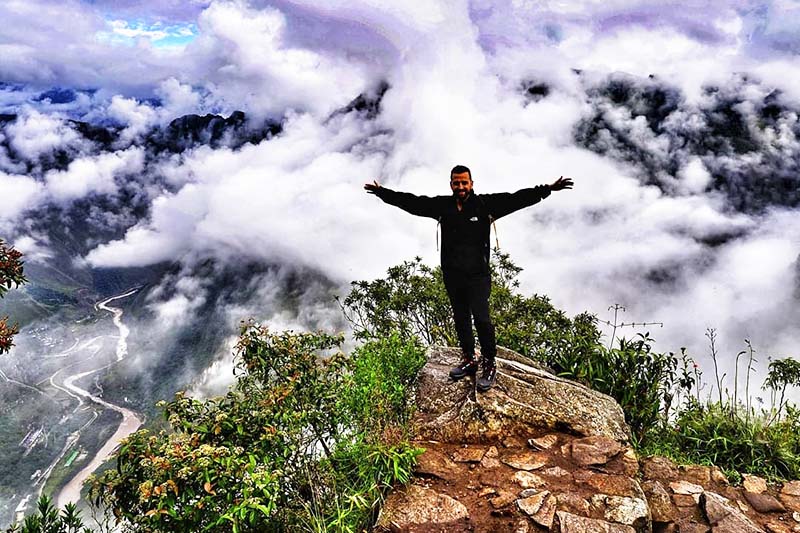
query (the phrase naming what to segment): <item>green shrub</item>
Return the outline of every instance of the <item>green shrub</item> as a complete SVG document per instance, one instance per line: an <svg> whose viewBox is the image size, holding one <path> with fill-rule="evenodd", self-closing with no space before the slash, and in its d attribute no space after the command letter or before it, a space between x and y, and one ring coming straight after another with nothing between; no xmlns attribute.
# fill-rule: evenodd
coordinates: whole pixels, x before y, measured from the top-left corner
<svg viewBox="0 0 800 533"><path fill-rule="evenodd" d="M319 488L324 485L331 491L330 497L326 500L320 495L311 499L306 507L308 519L305 529L315 533L321 532L354 533L368 530L376 518L386 491L397 483L407 483L410 479L416 459L424 450L410 445L408 441L402 440L395 444L385 444L368 437L369 433L362 433L353 442L341 445L337 449L333 460L335 464L334 475L324 483L318 483Z"/></svg>
<svg viewBox="0 0 800 533"><path fill-rule="evenodd" d="M550 363L560 376L578 381L598 391L612 396L621 406L632 432L635 444L647 440L647 434L667 420L674 395L681 392L690 392L694 383L692 379L687 379L687 367L691 361L683 351L680 359L673 353L660 353L652 350L652 340L648 334L640 334L634 340L618 339L618 348L608 348L596 342L586 359L564 358L553 359ZM683 362L683 375L678 374L679 362Z"/></svg>
<svg viewBox="0 0 800 533"><path fill-rule="evenodd" d="M407 389L423 360L421 346L395 335L363 345L350 358L339 350L343 337L321 333L273 333L254 323L243 327L237 349L237 382L225 397L201 401L179 394L162 408L173 431L153 435L142 429L125 440L116 454L118 468L105 472L93 485L94 504L107 506L137 530L173 532L218 531L293 531L311 524L322 524L331 531L353 531L368 524L386 489L396 482L407 482L417 451L408 444L403 424L408 418Z"/></svg>
<svg viewBox="0 0 800 533"><path fill-rule="evenodd" d="M22 524L13 525L7 529L5 533L92 533L90 529L84 525L80 513L74 504L67 504L61 514L53 505L51 500L46 494L38 499L36 512L26 517Z"/></svg>
<svg viewBox="0 0 800 533"><path fill-rule="evenodd" d="M441 269L428 267L418 258L388 269L386 278L369 281L356 281L351 284L351 292L339 303L352 326L355 336L360 339L379 339L396 332L405 337L415 337L425 344L457 345L457 340L448 297L442 280ZM584 313L571 320L561 311L554 307L546 296L535 295L527 297L517 293L519 269L507 255L495 250L491 260L492 286L490 300L490 313L496 329L497 343L530 358L545 362L558 358L582 360L600 339L600 333L591 314Z"/></svg>
<svg viewBox="0 0 800 533"><path fill-rule="evenodd" d="M350 363L352 373L341 397L345 410L353 416L354 425L361 428L380 431L390 426L401 426L406 423L411 411L406 404L409 389L419 370L425 363L424 350L415 339L404 340L396 331L387 337L380 338L366 343L355 350Z"/></svg>
<svg viewBox="0 0 800 533"><path fill-rule="evenodd" d="M786 390L790 386L800 386L800 362L791 358L783 358L770 361L768 368L768 374L764 384L764 388L771 390L772 402L773 418L779 418L783 410ZM780 392L779 400L776 408L775 406L775 395Z"/></svg>
<svg viewBox="0 0 800 533"><path fill-rule="evenodd" d="M788 386L797 386L800 381L800 363L790 358L772 360L762 389L772 390L772 401L770 407L757 410L752 406L749 393L755 351L749 340L745 339L747 349L739 352L735 359L734 383L732 392L723 386L726 375L719 376L716 360L718 356L715 347L716 332L709 328L707 335L715 365L715 377L718 401L702 400L699 392L703 387L699 370L695 371L696 378L691 385L698 392L687 400L672 418L664 417L663 422L649 437L644 445L645 453L659 453L670 456L682 462L712 464L721 467L736 481L741 473L755 474L774 480L800 478L800 410L783 400ZM742 355L747 355L745 362L746 366L745 396L744 403L739 400L738 388L739 362ZM775 400L779 392L779 399L776 407Z"/></svg>

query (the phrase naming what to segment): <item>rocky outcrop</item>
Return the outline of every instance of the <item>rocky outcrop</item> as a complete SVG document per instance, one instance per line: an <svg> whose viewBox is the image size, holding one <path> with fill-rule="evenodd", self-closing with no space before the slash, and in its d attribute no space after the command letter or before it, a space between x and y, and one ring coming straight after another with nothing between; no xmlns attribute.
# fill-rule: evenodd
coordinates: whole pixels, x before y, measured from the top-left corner
<svg viewBox="0 0 800 533"><path fill-rule="evenodd" d="M420 457L416 471L415 490L401 489L390 495L378 521L377 531L488 531L494 532L577 531L586 524L608 524L604 531L649 532L651 519L645 494L634 476L639 470L630 464L630 448L607 437L580 437L564 433L547 433L532 436L529 442L515 438L507 438L496 444L466 444L423 441L417 444L427 449ZM453 509L451 499L463 505L467 512L457 518L450 512L442 513L439 508ZM551 443L546 449L531 448L535 441ZM588 452L592 458L591 464L583 464ZM558 512L570 514L559 521Z"/></svg>
<svg viewBox="0 0 800 533"><path fill-rule="evenodd" d="M181 116L173 120L166 126L155 130L148 135L146 144L157 152L166 151L177 153L199 145L206 145L216 148L223 146L234 148L238 148L248 143L256 144L281 133L282 125L278 122L267 120L257 125L250 122L242 111L235 111L228 117L211 114L207 114L202 116L193 114Z"/></svg>
<svg viewBox="0 0 800 533"><path fill-rule="evenodd" d="M532 428L548 428L583 436L603 436L621 443L628 443L629 433L621 408L613 399L579 384L556 376L532 365L513 352L500 348L498 352L498 373L496 386L484 394L476 394L474 380L468 379L453 383L448 376L450 368L458 363L460 352L457 348L431 347L428 353L428 362L420 372L416 394L416 403L418 410L416 434L422 439L438 440L452 442L482 442L499 439L511 435L529 435Z"/></svg>
<svg viewBox="0 0 800 533"><path fill-rule="evenodd" d="M679 466L662 457L649 457L641 460L642 485L650 508L654 531L658 532L681 531L698 531L715 533L752 532L768 532L773 533L800 532L800 515L783 501L788 493L800 489L798 482L788 482L781 488L769 485L760 477L745 474L742 486L732 486L719 468L699 465Z"/></svg>
<svg viewBox="0 0 800 533"><path fill-rule="evenodd" d="M407 532L578 533L777 533L800 532L800 482L789 482L779 489L754 476L746 476L744 487L733 487L719 468L698 465L680 466L660 456L639 460L628 442L628 433L619 406L608 397L552 375L529 364L512 351L500 350L497 387L484 394L476 395L472 378L454 384L448 377L449 368L457 362L458 352L447 348L431 348L416 389L418 446L426 449L419 458L413 483L390 494L379 516L375 531Z"/></svg>

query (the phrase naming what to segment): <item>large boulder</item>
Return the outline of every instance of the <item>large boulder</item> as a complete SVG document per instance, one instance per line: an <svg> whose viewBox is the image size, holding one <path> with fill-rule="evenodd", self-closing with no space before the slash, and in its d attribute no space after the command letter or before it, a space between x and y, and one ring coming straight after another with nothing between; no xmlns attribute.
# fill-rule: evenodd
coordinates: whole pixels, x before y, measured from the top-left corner
<svg viewBox="0 0 800 533"><path fill-rule="evenodd" d="M508 435L528 435L531 428L551 428L583 436L604 436L625 444L629 441L629 431L619 404L610 397L536 367L514 352L499 347L497 359L498 371L496 386L484 393L476 393L474 379L469 377L454 383L449 377L449 369L460 362L460 349L435 346L428 349L426 364L420 372L416 389L416 432L419 438L451 442L480 442L502 438Z"/></svg>

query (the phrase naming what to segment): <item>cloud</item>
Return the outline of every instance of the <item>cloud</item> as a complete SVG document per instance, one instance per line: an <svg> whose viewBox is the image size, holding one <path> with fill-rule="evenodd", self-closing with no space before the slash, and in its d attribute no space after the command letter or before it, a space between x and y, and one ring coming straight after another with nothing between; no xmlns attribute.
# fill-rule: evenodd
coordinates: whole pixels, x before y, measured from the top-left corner
<svg viewBox="0 0 800 533"><path fill-rule="evenodd" d="M10 175L0 171L0 188L3 192L3 199L0 203L0 224L6 223L14 220L27 209L31 208L37 205L42 197L44 188L42 184L31 178L26 176L16 175Z"/></svg>
<svg viewBox="0 0 800 533"><path fill-rule="evenodd" d="M83 158L73 161L65 171L51 171L45 177L48 192L51 198L60 204L85 197L91 194L113 194L117 189L114 177L119 174L135 174L143 169L144 155L142 148L130 148L124 151L112 153L107 153L92 157Z"/></svg>
<svg viewBox="0 0 800 533"><path fill-rule="evenodd" d="M198 14L210 4L210 0L93 0L92 4L96 6L99 10L112 16L127 18L137 18L146 16L158 21L173 21L185 23L195 20Z"/></svg>
<svg viewBox="0 0 800 533"><path fill-rule="evenodd" d="M47 264L47 262L53 258L53 254L47 245L47 236L40 236L24 235L26 236L17 237L11 245L22 253L26 262L37 262L43 264Z"/></svg>
<svg viewBox="0 0 800 533"><path fill-rule="evenodd" d="M262 260L278 257L309 265L338 269L335 275L342 277L349 268L331 257L355 254L368 261L359 241L342 239L343 235L360 227L365 231L376 224L361 210L353 221L348 207L363 199L360 184L362 175L377 173L380 156L365 157L347 150L362 140L364 125L346 118L340 131L330 131L308 116L299 116L286 127L283 135L267 143L244 147L240 151L200 149L181 160L184 173L193 177L193 182L184 186L175 194L164 194L153 202L151 219L130 229L124 240L111 242L93 251L87 258L96 266L116 266L134 263L141 265L181 257L192 250L202 255L218 250L221 255L241 254Z"/></svg>
<svg viewBox="0 0 800 533"><path fill-rule="evenodd" d="M180 260L182 255L191 250L194 226L205 211L206 199L195 185L186 185L178 194L161 196L153 200L151 208L151 223L141 222L128 230L124 241L114 241L99 246L88 254L87 259L93 266L104 267L137 266L149 265L165 261Z"/></svg>
<svg viewBox="0 0 800 533"><path fill-rule="evenodd" d="M191 321L197 311L206 303L207 295L207 290L204 286L211 281L186 275L178 278L170 288L171 294L167 298L163 298L164 285L158 286L148 294L149 306L150 310L154 312L156 323L166 331L175 331L180 327Z"/></svg>
<svg viewBox="0 0 800 533"><path fill-rule="evenodd" d="M22 115L7 126L5 130L8 137L10 147L20 156L35 163L40 157L50 155L55 151L60 149L71 150L78 150L86 144L78 133L67 125L58 116L44 115L29 107L22 109Z"/></svg>
<svg viewBox="0 0 800 533"><path fill-rule="evenodd" d="M107 111L107 116L125 125L125 129L121 132L121 139L123 143L130 143L145 132L154 125L157 119L157 113L151 106L139 102L133 98L126 98L116 94L112 99Z"/></svg>
<svg viewBox="0 0 800 533"><path fill-rule="evenodd" d="M203 108L201 96L188 84L184 84L175 78L171 77L161 83L155 92L162 102L161 110L162 114L171 118L187 114L194 113Z"/></svg>
<svg viewBox="0 0 800 533"><path fill-rule="evenodd" d="M0 31L0 42L4 42L0 62L0 80L40 85L53 85L105 90L106 99L117 95L116 107L125 107L124 102L135 98L138 105L152 96L179 98L174 86L168 89L164 83L171 78L180 85L192 87L213 96L217 111L230 112L238 108L262 116L269 115L280 116L288 107L324 115L344 104L367 85L365 61L305 47L286 38L286 17L274 8L255 9L243 1L212 1L198 13L196 23L171 24L158 18L150 21L118 19L107 22L105 9L114 10L109 6L87 4L75 1L59 4L41 0L23 3L13 1L0 6L0 16L6 23ZM120 114L143 111L134 109L115 109ZM184 95L183 104L187 112L191 103ZM154 3L151 11L159 12Z"/></svg>
<svg viewBox="0 0 800 533"><path fill-rule="evenodd" d="M286 18L280 11L270 8L257 10L236 2L216 2L203 12L198 20L200 34L192 51L194 57L204 62L205 75L213 82L212 92L219 97L258 114L279 114L289 107L319 113L329 113L336 105L342 105L363 87L364 79L359 66L341 57L331 56L312 50L292 47L285 44Z"/></svg>

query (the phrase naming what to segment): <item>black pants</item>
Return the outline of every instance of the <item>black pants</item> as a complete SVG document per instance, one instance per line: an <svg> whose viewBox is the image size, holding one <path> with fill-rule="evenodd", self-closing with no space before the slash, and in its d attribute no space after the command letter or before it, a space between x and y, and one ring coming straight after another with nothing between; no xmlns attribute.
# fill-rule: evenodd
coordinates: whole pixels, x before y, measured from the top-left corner
<svg viewBox="0 0 800 533"><path fill-rule="evenodd" d="M487 361L493 362L496 354L496 347L495 330L489 315L489 298L491 287L491 281L489 275L468 275L460 273L444 272L443 279L453 311L455 326L460 346L465 354L475 354L475 343L472 328L472 318L474 318L475 327L477 331L483 359Z"/></svg>

